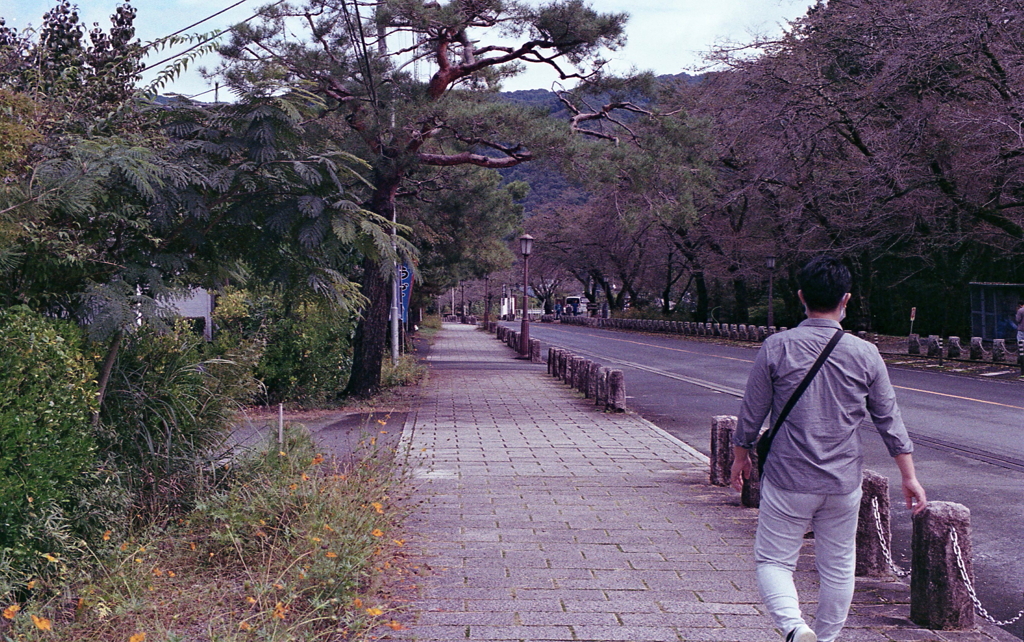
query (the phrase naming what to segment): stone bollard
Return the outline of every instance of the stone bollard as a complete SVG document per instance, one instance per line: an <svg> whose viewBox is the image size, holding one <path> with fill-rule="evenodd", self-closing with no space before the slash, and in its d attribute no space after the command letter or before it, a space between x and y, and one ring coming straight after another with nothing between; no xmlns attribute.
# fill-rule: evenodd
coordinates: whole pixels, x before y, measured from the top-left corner
<svg viewBox="0 0 1024 642"><path fill-rule="evenodd" d="M549 347L547 361L547 374L552 375L556 358L557 348Z"/></svg>
<svg viewBox="0 0 1024 642"><path fill-rule="evenodd" d="M1007 352L1005 343L1005 339L993 339L992 356L992 362L1006 362Z"/></svg>
<svg viewBox="0 0 1024 642"><path fill-rule="evenodd" d="M737 324L729 324L728 337L733 340L739 340L739 332Z"/></svg>
<svg viewBox="0 0 1024 642"><path fill-rule="evenodd" d="M574 389L585 394L587 387L587 378L589 374L590 366L590 360L582 357L575 372L576 373Z"/></svg>
<svg viewBox="0 0 1024 642"><path fill-rule="evenodd" d="M599 367L597 374L595 404L599 407L606 407L608 402L608 369L604 367Z"/></svg>
<svg viewBox="0 0 1024 642"><path fill-rule="evenodd" d="M574 370L578 357L571 355L567 355L565 362L565 371L563 379L563 382L571 387L574 377Z"/></svg>
<svg viewBox="0 0 1024 642"><path fill-rule="evenodd" d="M760 479L758 469L758 458L756 448L751 448L750 453L751 465L751 472L750 476L744 483L740 498L742 506L752 508L758 508L760 501Z"/></svg>
<svg viewBox="0 0 1024 642"><path fill-rule="evenodd" d="M565 379L569 355L566 350L560 350L557 359L557 369L556 376L560 381L564 381Z"/></svg>
<svg viewBox="0 0 1024 642"><path fill-rule="evenodd" d="M716 486L728 486L730 482L731 471L733 460L733 450L732 439L737 423L737 417L726 415L712 416L711 432L710 483Z"/></svg>
<svg viewBox="0 0 1024 642"><path fill-rule="evenodd" d="M597 395L598 375L601 365L595 362L590 362L589 370L587 380L587 390L584 392L587 398L595 399Z"/></svg>
<svg viewBox="0 0 1024 642"><path fill-rule="evenodd" d="M908 338L908 354L913 355L919 355L921 352L920 339L918 334L910 334Z"/></svg>
<svg viewBox="0 0 1024 642"><path fill-rule="evenodd" d="M965 570L970 582L974 581L971 556L970 513L965 506L951 502L931 501L919 515L913 517L910 620L923 627L935 630L961 630L974 628L974 606L958 567L957 557L952 544L951 530L956 532Z"/></svg>
<svg viewBox="0 0 1024 642"><path fill-rule="evenodd" d="M529 343L530 353L530 361L533 363L540 363L542 359L541 358L541 343L539 339L530 339Z"/></svg>
<svg viewBox="0 0 1024 642"><path fill-rule="evenodd" d="M618 412L624 412L626 409L626 397L624 381L624 373L620 370L611 370L608 374L608 408L613 411Z"/></svg>
<svg viewBox="0 0 1024 642"><path fill-rule="evenodd" d="M862 480L862 495L856 535L856 551L855 576L886 577L892 575L885 558L884 550L891 550L890 501L887 478L865 468ZM874 513L874 505L877 505L881 527L881 534Z"/></svg>
<svg viewBox="0 0 1024 642"><path fill-rule="evenodd" d="M579 357L579 361L575 364L573 388L578 391L582 392L586 384L584 379L589 371L589 360L583 357Z"/></svg>
<svg viewBox="0 0 1024 642"><path fill-rule="evenodd" d="M979 361L984 359L984 353L983 346L981 337L971 337L969 359Z"/></svg>
<svg viewBox="0 0 1024 642"><path fill-rule="evenodd" d="M939 336L935 335L929 335L927 339L927 344L926 353L928 357L933 358L941 357L942 353L942 348Z"/></svg>
<svg viewBox="0 0 1024 642"><path fill-rule="evenodd" d="M960 341L960 337L956 336L949 336L947 342L947 357L951 359L957 359L961 358L962 352L962 347Z"/></svg>

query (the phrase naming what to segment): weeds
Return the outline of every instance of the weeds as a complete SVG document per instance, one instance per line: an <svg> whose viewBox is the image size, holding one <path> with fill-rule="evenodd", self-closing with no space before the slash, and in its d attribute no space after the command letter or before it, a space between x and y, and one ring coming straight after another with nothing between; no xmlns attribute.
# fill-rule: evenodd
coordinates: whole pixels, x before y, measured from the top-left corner
<svg viewBox="0 0 1024 642"><path fill-rule="evenodd" d="M231 484L199 502L196 508L173 524L142 537L111 541L111 551L79 579L45 598L45 587L33 586L27 590L39 597L16 603L10 592L0 604L0 640L23 642L59 639L91 641L169 642L201 639L221 642L351 640L375 625L401 626L384 618L387 607L377 599L382 582L396 579L405 572L398 563L404 542L393 534L401 512L395 501L405 482L392 452L379 446L374 436L367 436L355 463L342 468L315 451L307 431L290 427L283 447L272 441L257 454L229 469Z"/></svg>
<svg viewBox="0 0 1024 642"><path fill-rule="evenodd" d="M426 373L426 367L419 364L414 355L406 353L400 356L397 364L392 363L390 359L386 359L382 365L381 386L386 389L402 386L414 385L420 381Z"/></svg>

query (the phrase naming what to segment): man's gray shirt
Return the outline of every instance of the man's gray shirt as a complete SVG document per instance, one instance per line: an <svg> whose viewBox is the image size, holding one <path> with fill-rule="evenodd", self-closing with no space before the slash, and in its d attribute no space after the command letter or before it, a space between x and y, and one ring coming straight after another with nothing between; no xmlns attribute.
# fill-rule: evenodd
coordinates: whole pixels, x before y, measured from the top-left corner
<svg viewBox="0 0 1024 642"><path fill-rule="evenodd" d="M776 487L791 491L821 494L847 494L861 485L862 452L858 428L870 418L892 456L912 452L913 448L900 414L885 365L875 346L852 335L844 335L776 434L763 473ZM842 328L838 322L825 319L807 319L796 328L768 337L757 354L747 383L733 443L744 448L752 447L768 413L778 415L837 329Z"/></svg>

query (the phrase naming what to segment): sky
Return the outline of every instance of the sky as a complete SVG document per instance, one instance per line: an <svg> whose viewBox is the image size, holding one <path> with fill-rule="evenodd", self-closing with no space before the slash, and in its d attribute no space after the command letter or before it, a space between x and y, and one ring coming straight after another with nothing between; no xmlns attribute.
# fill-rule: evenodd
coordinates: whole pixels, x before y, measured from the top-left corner
<svg viewBox="0 0 1024 642"><path fill-rule="evenodd" d="M786 23L804 14L813 0L591 0L592 7L601 12L625 12L631 15L627 27L628 44L610 55L613 70L623 72L636 68L662 74L697 71L702 64L702 56L716 43L749 41L752 33L779 33ZM145 42L170 34L231 6L240 0L134 0L133 4L139 12L136 21L137 36ZM21 29L30 26L38 26L45 11L57 3L53 0L0 0L0 16L6 20L7 26ZM196 33L227 27L247 18L267 0L242 0L241 4L188 31ZM163 91L190 96L203 95L202 100L212 100L213 81L205 79L195 70L191 70ZM109 17L119 2L115 0L78 0L81 18L90 29L95 22L105 29L109 27ZM504 90L544 88L549 90L555 78L554 74L530 64L530 71L504 83ZM156 54L147 64L155 63L173 54L173 50ZM211 68L216 65L216 56L211 56L199 63ZM159 67L146 74L145 80L151 79Z"/></svg>

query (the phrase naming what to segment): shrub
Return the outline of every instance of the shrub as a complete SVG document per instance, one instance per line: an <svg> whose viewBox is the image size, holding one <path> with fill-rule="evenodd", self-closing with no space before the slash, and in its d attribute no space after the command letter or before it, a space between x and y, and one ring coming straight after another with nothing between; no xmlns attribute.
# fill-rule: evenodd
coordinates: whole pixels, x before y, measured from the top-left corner
<svg viewBox="0 0 1024 642"><path fill-rule="evenodd" d="M188 506L217 470L215 464L236 404L235 400L219 392L220 385L211 370L218 360L204 359L202 339L189 332L184 325L179 325L171 332L160 334L151 328L145 328L126 338L116 360L101 412L100 444L109 464L119 471L145 521L176 513Z"/></svg>
<svg viewBox="0 0 1024 642"><path fill-rule="evenodd" d="M293 402L306 406L325 405L337 400L347 381L351 367L351 339L354 325L347 314L304 303L287 306L279 294L245 290L228 290L219 298L215 316L217 335L215 342L235 343L242 341L257 343L261 347L256 373L264 386L268 403Z"/></svg>
<svg viewBox="0 0 1024 642"><path fill-rule="evenodd" d="M79 506L89 484L88 474L95 462L96 448L90 428L90 419L95 406L96 390L92 365L83 353L79 329L70 323L47 319L22 307L0 310L0 575L9 576L42 553L52 553L60 547L54 539L71 539L81 534L66 512Z"/></svg>

